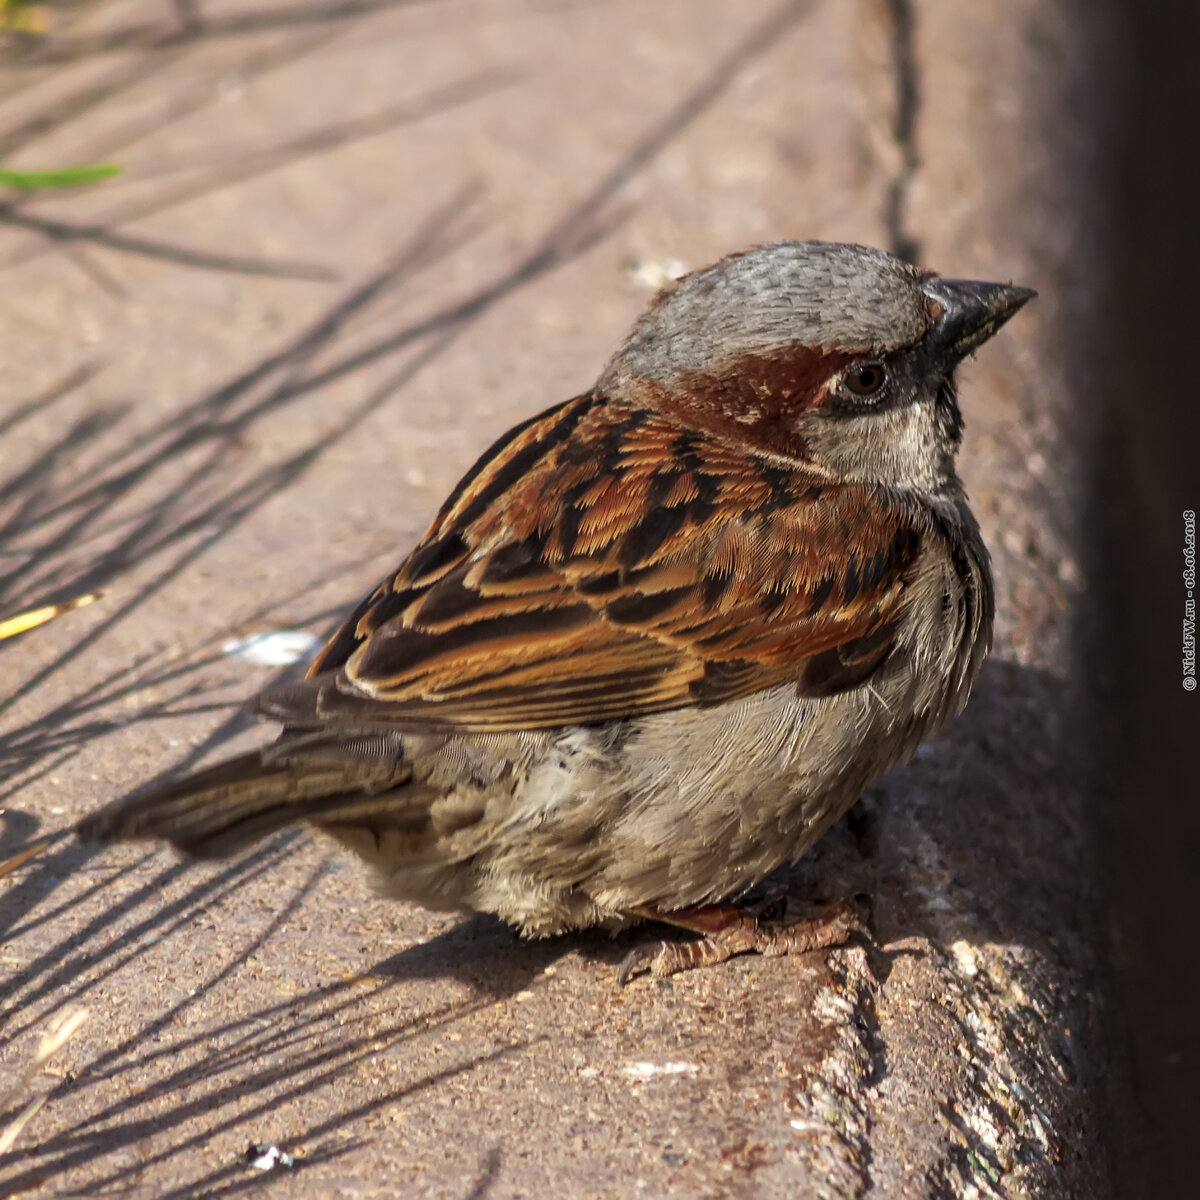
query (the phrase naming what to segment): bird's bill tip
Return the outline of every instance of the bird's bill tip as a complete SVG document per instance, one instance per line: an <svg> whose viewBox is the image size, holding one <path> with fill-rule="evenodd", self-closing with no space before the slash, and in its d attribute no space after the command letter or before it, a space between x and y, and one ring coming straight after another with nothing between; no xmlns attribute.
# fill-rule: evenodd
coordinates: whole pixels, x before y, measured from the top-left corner
<svg viewBox="0 0 1200 1200"><path fill-rule="evenodd" d="M924 289L935 321L931 334L934 345L953 362L957 362L993 336L1015 313L1037 294L1033 288L990 282L935 278L927 282Z"/></svg>

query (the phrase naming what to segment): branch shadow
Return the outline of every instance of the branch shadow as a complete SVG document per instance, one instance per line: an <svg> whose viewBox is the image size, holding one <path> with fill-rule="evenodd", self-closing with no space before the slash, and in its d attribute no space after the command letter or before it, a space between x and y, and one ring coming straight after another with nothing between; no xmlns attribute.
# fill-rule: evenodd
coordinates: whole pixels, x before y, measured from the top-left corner
<svg viewBox="0 0 1200 1200"><path fill-rule="evenodd" d="M41 1141L34 1152L0 1158L0 1177L11 1195L49 1176L65 1180L74 1168L108 1157L200 1116L228 1107L228 1115L139 1160L138 1172L199 1149L221 1132L245 1127L248 1134L282 1102L338 1082L385 1045L391 1047L447 1029L522 990L579 939L527 944L494 920L475 918L377 963L367 975L319 986L191 1033L178 1033L184 1015L221 987L232 984L239 970L294 916L325 875L328 864L319 863L279 909L195 991L92 1059L85 1069L52 1089L52 1103L75 1102L90 1114L71 1127ZM37 1007L43 1018L68 1003L77 1004L118 970L136 964L152 943L192 926L246 882L271 870L292 848L299 835L286 835L217 871L164 907L155 900L188 869L178 862L155 875L31 965L20 985L1 992L7 1019ZM437 1086L456 1075L528 1048L540 1038L501 1039L492 1049L352 1105L312 1125L294 1140L312 1148L303 1161L310 1164L351 1148L327 1143L373 1112ZM413 1013L400 999L413 981L453 979L470 986L467 999L434 1003ZM231 1194L247 1183L245 1163L224 1164L187 1188L203 1187L206 1194ZM127 1182L131 1170L116 1158L110 1173L89 1180L87 1191ZM10 1039L29 1032L37 1021L11 1021ZM380 1011L407 1015L380 1021ZM77 863L88 852L70 846ZM136 1091L123 1083L127 1076L138 1080ZM95 887L109 887L112 875Z"/></svg>
<svg viewBox="0 0 1200 1200"><path fill-rule="evenodd" d="M279 413L306 391L303 372L312 359L346 333L356 316L391 288L402 286L458 248L479 227L464 221L475 206L478 189L469 186L438 208L390 261L291 343L208 394L145 429L121 434L119 411L88 414L69 427L50 448L0 486L0 500L8 506L0 520L0 542L9 565L0 566L0 607L14 609L33 601L58 599L106 588L143 563L162 563L155 576L106 608L106 618L55 659L16 684L0 702L0 717L66 667L88 643L115 627L249 517L267 500L299 480L318 458L366 419L448 342L453 323L429 323L425 339L405 366L294 452L267 464L245 463L237 441L258 419ZM179 664L152 653L131 667L116 667L99 685L40 715L34 724L5 731L0 737L0 759L11 776L29 768L44 754L78 743L80 720L150 684L180 685L214 657ZM36 405L24 405L8 422L63 400L85 377L79 372ZM130 501L151 483L159 483L160 498L141 510ZM186 687L172 702L200 699ZM15 640L0 649L11 653Z"/></svg>
<svg viewBox="0 0 1200 1200"><path fill-rule="evenodd" d="M201 0L176 0L174 18L159 7L157 19L129 22L113 30L91 34L68 34L24 42L13 50L16 60L39 66L52 66L131 51L163 52L207 42L246 38L254 35L342 26L376 14L409 9L424 9L440 19L436 0L325 0L318 2L206 13ZM498 13L469 14L468 18L452 13L438 29L445 33L469 19L499 23L552 11L594 5L600 0L528 0Z"/></svg>
<svg viewBox="0 0 1200 1200"><path fill-rule="evenodd" d="M340 6L332 13L314 5L300 11L252 10L206 19L199 4L188 5L192 19L175 22L168 11L142 28L115 34L111 49L121 51L121 60L105 71L85 70L62 77L73 56L60 57L64 39L53 36L0 49L0 62L20 68L24 83L40 82L54 71L57 96L0 127L0 158L6 158L86 119L89 123L88 153L94 160L127 148L146 136L216 103L221 93L204 70L196 81L176 69L215 36L231 41L234 61L220 66L221 76L238 79L242 87L323 48L346 27L377 12L425 2L421 0L390 0L386 3ZM63 218L64 206L92 208L96 196L120 195L131 184L153 178L154 171L140 171L136 163L126 177L97 186L18 193L0 201L0 228L34 242L9 254L0 266L11 267L51 251L60 251L107 292L121 297L123 287L84 252L89 246L159 260L178 267L286 279L332 282L339 274L323 263L291 262L188 246L120 229L122 225L168 211L176 205L369 136L374 136L475 99L516 79L513 70L500 68L446 83L370 114L310 130L267 149L192 164L185 181L157 189L158 194L83 221ZM131 92L157 80L159 92L149 110L129 115ZM281 30L281 35L264 47L260 33ZM12 87L3 99L11 100L21 89Z"/></svg>
<svg viewBox="0 0 1200 1200"><path fill-rule="evenodd" d="M19 196L0 205L0 226L37 234L37 245L13 251L0 261L0 270L13 268L55 250L89 245L159 259L177 266L272 277L324 281L337 280L338 272L321 264L285 263L188 248L120 230L125 225L169 212L174 207L326 153L476 101L520 80L513 69L487 69L449 82L368 115L329 123L256 149L208 148L183 162L159 164L124 174L101 189L105 197L168 174L185 176L137 202L114 206L82 223L31 213L38 200ZM97 194L97 189L80 189L70 194L78 198ZM62 207L62 193L44 200ZM177 117L192 106L177 106Z"/></svg>
<svg viewBox="0 0 1200 1200"><path fill-rule="evenodd" d="M325 0L324 2L253 8L206 17L199 2L191 5L188 17L173 20L159 7L159 19L131 22L116 29L91 35L57 36L23 44L16 49L20 61L39 66L55 66L84 59L132 51L162 53L189 47L207 41L244 38L256 34L346 24L377 13L432 5L432 0Z"/></svg>

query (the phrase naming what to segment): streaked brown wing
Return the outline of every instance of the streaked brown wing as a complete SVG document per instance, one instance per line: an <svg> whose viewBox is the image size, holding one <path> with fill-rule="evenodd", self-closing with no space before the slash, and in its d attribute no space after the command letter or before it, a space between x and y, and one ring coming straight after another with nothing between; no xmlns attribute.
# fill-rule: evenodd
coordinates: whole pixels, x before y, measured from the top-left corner
<svg viewBox="0 0 1200 1200"><path fill-rule="evenodd" d="M546 728L734 699L793 680L805 694L828 694L864 681L887 657L921 535L900 509L868 489L833 482L811 468L781 463L699 434L653 412L619 408L591 394L567 403L505 436L469 473L402 568L365 601L312 665L309 683L266 695L260 707L280 719L492 731Z"/></svg>

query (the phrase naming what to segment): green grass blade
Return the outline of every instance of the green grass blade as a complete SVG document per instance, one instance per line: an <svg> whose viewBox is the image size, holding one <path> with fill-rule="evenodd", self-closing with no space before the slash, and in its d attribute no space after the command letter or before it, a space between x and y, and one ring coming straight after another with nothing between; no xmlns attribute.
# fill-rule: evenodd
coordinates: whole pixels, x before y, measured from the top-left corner
<svg viewBox="0 0 1200 1200"><path fill-rule="evenodd" d="M114 164L97 164L71 167L45 171L17 171L0 167L0 184L23 190L77 186L113 177L121 172L121 168Z"/></svg>

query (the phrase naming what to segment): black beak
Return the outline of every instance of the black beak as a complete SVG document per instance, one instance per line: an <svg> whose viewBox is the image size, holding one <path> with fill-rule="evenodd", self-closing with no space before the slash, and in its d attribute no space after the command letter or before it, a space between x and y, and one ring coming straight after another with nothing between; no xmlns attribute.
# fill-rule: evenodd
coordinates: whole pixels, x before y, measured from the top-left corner
<svg viewBox="0 0 1200 1200"><path fill-rule="evenodd" d="M926 282L923 288L935 317L935 324L929 335L929 344L947 368L951 367L995 334L1003 324L1037 293L1032 289L995 283L934 278Z"/></svg>

